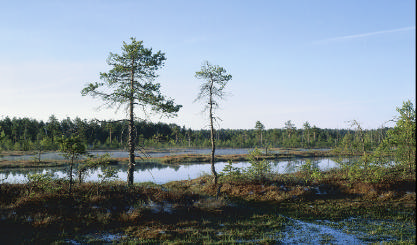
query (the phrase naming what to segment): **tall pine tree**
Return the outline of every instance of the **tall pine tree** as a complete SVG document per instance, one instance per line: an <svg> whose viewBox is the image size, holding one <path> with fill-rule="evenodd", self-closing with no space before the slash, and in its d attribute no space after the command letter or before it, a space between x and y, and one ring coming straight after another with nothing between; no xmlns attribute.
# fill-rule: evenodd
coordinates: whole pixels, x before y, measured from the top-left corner
<svg viewBox="0 0 417 245"><path fill-rule="evenodd" d="M134 178L133 176L135 163L135 144L134 123L135 115L134 110L136 106L141 108L145 111L149 109L153 111L161 113L167 116L176 116L176 114L182 106L180 105L175 105L173 99L167 99L160 93L160 84L153 81L157 78L156 71L162 67L166 59L165 54L160 51L153 53L151 49L145 48L142 41L138 41L134 38L131 38L131 43L123 42L122 53L118 54L110 53L107 64L113 68L106 73L100 73L100 78L101 82L89 83L81 92L83 96L88 95L101 98L110 108L116 106L118 110L121 106L125 106L128 113L129 131L129 137L128 142L129 150L128 185L132 185Z"/></svg>

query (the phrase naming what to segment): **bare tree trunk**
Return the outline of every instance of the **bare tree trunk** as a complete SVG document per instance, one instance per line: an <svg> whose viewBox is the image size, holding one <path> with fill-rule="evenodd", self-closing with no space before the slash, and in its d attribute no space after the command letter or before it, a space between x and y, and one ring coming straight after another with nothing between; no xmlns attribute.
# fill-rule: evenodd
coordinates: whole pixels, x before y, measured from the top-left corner
<svg viewBox="0 0 417 245"><path fill-rule="evenodd" d="M129 110L129 114L130 118L129 119L129 137L128 141L129 149L129 157L128 174L128 178L127 182L128 186L129 186L133 185L134 177L135 156L134 153L135 148L134 135L133 129L134 127L134 98L133 96L134 88L133 84L134 80L134 75L133 70L132 68L131 81L130 102ZM132 66L133 68L133 63Z"/></svg>
<svg viewBox="0 0 417 245"><path fill-rule="evenodd" d="M212 91L212 87L210 87L210 110L209 114L210 118L211 136L211 144L212 146L210 164L211 162L211 168L214 179L213 180L215 186L217 186L218 177L215 168L214 164L215 150L215 144L214 131L213 110Z"/></svg>
<svg viewBox="0 0 417 245"><path fill-rule="evenodd" d="M130 114L129 125L129 138L128 142L129 148L129 157L128 176L128 185L132 185L134 180L134 175L135 157L134 152L135 148L134 139L133 126L134 128L133 111L133 102L131 102Z"/></svg>
<svg viewBox="0 0 417 245"><path fill-rule="evenodd" d="M110 140L110 142L109 142L111 146L112 142L112 129L110 126L110 133L109 131L110 136L109 134Z"/></svg>
<svg viewBox="0 0 417 245"><path fill-rule="evenodd" d="M260 136L261 148L263 145L263 141L262 134L262 130L261 128Z"/></svg>
<svg viewBox="0 0 417 245"><path fill-rule="evenodd" d="M70 177L69 190L69 194L73 193L72 192L73 176L73 169L74 157L71 157L70 170Z"/></svg>
<svg viewBox="0 0 417 245"><path fill-rule="evenodd" d="M78 171L78 177L79 183L81 186L82 182L82 171L80 168Z"/></svg>

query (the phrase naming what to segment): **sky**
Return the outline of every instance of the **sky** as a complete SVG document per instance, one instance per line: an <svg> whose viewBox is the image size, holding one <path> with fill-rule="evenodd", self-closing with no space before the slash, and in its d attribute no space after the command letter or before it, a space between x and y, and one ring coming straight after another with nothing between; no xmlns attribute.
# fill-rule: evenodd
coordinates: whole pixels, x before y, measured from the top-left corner
<svg viewBox="0 0 417 245"><path fill-rule="evenodd" d="M416 91L416 8L414 0L291 0L166 0L144 1L139 0L103 1L99 0L45 1L0 1L0 118L26 117L47 121L52 114L59 119L78 117L82 119L116 120L126 118L126 111L100 107L103 103L100 99L82 96L80 92L88 83L99 81L99 74L112 68L105 63L109 53L120 53L123 41L129 42L131 36L143 41L145 47L164 52L167 59L157 79L163 94L183 106L176 118L168 119L160 115L144 115L140 110L136 110L137 117L153 122L173 123L193 129L208 128L208 115L202 112L204 105L194 101L198 94L202 80L195 78L195 72L199 71L204 61L223 67L233 76L226 87L227 95L216 112L219 118L217 127L227 129L254 129L256 121L262 122L266 129L282 128L289 119L299 129L307 122L320 128L350 128L350 121L355 120L367 129L393 125L388 121L398 114L395 109L410 99L415 105Z"/></svg>

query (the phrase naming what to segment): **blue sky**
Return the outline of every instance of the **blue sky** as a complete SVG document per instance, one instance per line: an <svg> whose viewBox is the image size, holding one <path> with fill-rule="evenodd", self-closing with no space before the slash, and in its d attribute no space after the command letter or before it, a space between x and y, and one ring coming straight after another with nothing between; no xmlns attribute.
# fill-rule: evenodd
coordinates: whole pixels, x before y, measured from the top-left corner
<svg viewBox="0 0 417 245"><path fill-rule="evenodd" d="M201 81L193 76L204 60L224 67L233 77L227 87L229 94L217 112L220 128L252 129L258 119L268 128L282 128L289 119L299 128L306 122L321 128L349 128L349 120L357 120L365 128L378 128L397 115L395 108L409 99L415 102L416 84L415 59L416 52L415 15L415 0L390 1L380 0L293 0L252 0L204 1L200 0L112 1L87 0L73 1L0 1L0 117L27 117L45 120L53 113L60 119L68 117L75 118L121 119L126 116L123 109L116 113L114 109L98 109L101 100L81 96L80 91L89 82L98 81L100 72L109 71L106 61L109 52L118 53L123 42L133 37L144 41L144 45L166 53L167 60L159 75L162 92L183 106L177 118L167 120L155 114L146 119L154 122L161 121L195 129L207 128L206 115L201 113L203 105L193 102L197 95ZM138 117L146 118L138 109Z"/></svg>

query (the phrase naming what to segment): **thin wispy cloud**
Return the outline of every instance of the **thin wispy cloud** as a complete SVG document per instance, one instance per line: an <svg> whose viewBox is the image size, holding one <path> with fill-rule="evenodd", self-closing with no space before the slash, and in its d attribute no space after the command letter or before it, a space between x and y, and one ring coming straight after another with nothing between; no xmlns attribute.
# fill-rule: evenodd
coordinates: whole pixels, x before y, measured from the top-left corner
<svg viewBox="0 0 417 245"><path fill-rule="evenodd" d="M364 33L351 35L337 37L325 39L313 42L313 44L326 44L331 42L347 40L352 40L357 39L374 36L391 33L401 32L415 30L415 26L408 26L410 27L406 27L395 29L386 30L373 32Z"/></svg>

